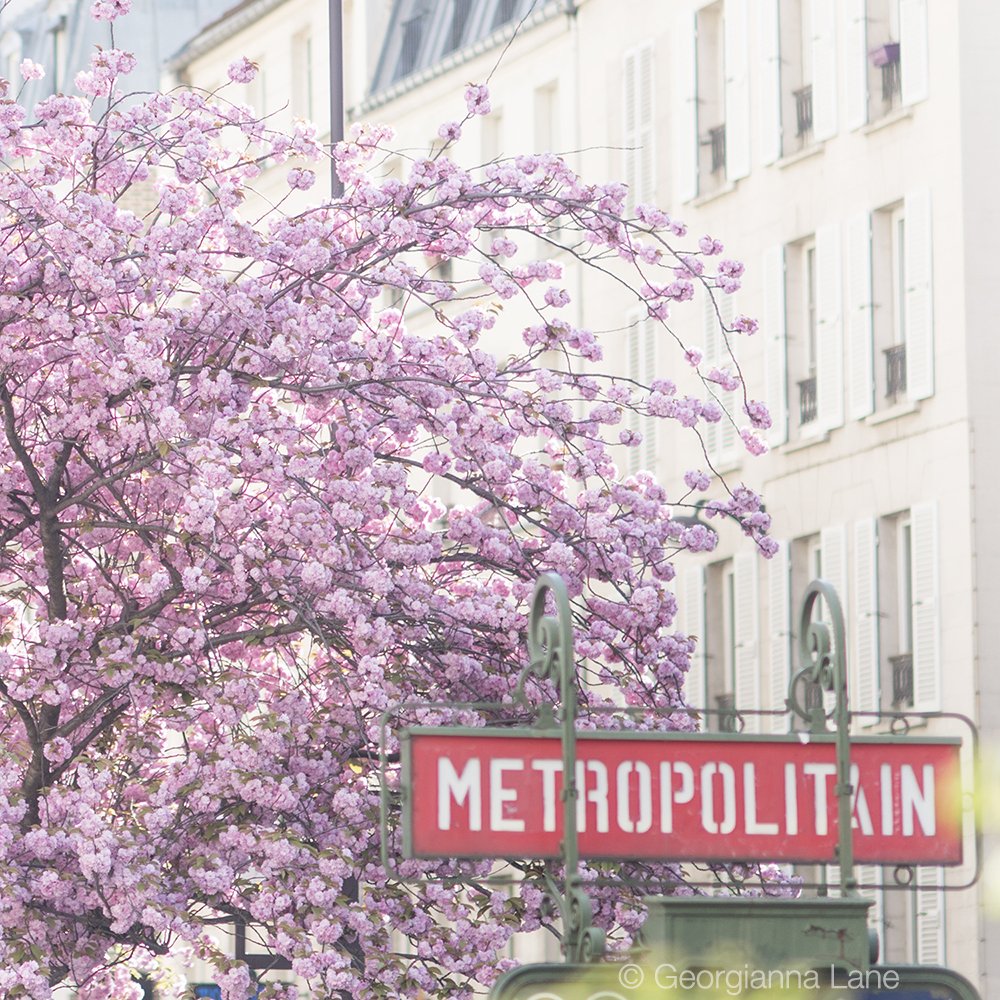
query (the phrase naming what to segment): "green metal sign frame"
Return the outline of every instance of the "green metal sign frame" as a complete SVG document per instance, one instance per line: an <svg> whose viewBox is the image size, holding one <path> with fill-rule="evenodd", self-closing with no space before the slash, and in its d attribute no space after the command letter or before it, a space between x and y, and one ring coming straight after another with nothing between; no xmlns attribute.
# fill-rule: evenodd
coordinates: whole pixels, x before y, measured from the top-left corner
<svg viewBox="0 0 1000 1000"><path fill-rule="evenodd" d="M952 891L971 887L982 871L982 829L978 790L980 786L978 730L966 716L942 712L853 712L849 711L844 618L839 598L831 584L819 579L809 585L802 603L799 633L801 667L790 681L785 711L657 709L644 706L625 706L621 712L637 715L675 715L690 711L736 717L795 714L807 724L811 740L837 743L838 856L843 896L857 899L860 888L909 888L914 879L913 865L896 866L893 885L859 887L855 876L851 828L850 725L852 717L891 718L890 735L920 743L924 739L907 736L914 719L955 719L970 728L973 756L973 818L975 834L975 870L969 883L933 887ZM544 883L563 920L563 949L567 963L593 963L604 955L604 932L593 926L591 907L579 868L576 801L576 679L571 612L566 585L557 574L547 573L538 579L530 608L528 630L529 664L519 676L514 702L532 711L524 686L529 677L553 683L559 699L557 705L544 704L537 709L535 728L446 727L450 731L480 736L499 735L552 736L557 728L561 735L563 762L563 888L561 892L553 865L546 863ZM485 702L447 703L415 701L391 705L383 712L380 723L380 812L382 868L401 882L477 883L481 880L461 871L429 877L409 876L399 871L390 855L392 800L387 739L390 722L407 710L491 711L510 710L510 703ZM797 694L804 682L835 694L834 733L829 732L824 706L804 707ZM709 738L706 733L603 731L587 738L696 740ZM692 886L717 886L718 882L600 879L588 883L662 890L681 884ZM739 741L774 740L782 737L712 732L710 738ZM815 605L822 598L833 621L814 621ZM553 598L558 616L545 615L546 600ZM826 882L801 884L826 893ZM426 732L434 727L413 727L413 732ZM854 737L859 743L877 737ZM463 859L452 860L461 869Z"/></svg>

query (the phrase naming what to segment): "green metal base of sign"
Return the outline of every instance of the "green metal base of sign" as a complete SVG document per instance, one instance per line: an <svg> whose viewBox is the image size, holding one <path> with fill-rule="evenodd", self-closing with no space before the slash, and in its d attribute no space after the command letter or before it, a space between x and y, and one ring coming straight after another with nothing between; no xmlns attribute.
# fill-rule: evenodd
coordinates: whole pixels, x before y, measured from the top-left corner
<svg viewBox="0 0 1000 1000"><path fill-rule="evenodd" d="M977 991L967 979L951 969L932 966L873 966L864 973L856 972L852 976L836 966L809 970L803 976L801 968L765 969L747 966L720 968L679 967L674 964L649 967L634 964L609 962L589 965L531 964L509 971L491 989L488 1000L722 1000L732 997L774 1000L787 995L788 1000L900 1000L981 1000Z"/></svg>

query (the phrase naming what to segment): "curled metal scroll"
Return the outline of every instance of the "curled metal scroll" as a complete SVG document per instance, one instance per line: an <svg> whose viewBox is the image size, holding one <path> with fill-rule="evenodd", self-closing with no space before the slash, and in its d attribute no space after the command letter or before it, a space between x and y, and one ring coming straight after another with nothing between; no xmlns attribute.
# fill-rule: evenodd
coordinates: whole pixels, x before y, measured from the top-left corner
<svg viewBox="0 0 1000 1000"><path fill-rule="evenodd" d="M546 878L551 896L557 903L563 923L563 949L568 963L594 962L603 957L605 948L604 931L593 926L591 905L579 872L579 851L576 818L576 805L579 792L576 785L576 668L573 649L572 617L566 585L558 574L548 573L539 577L531 603L528 627L528 643L530 662L519 678L517 696L525 704L524 683L529 675L554 682L557 687L561 704L560 719L563 759L563 835L562 850L565 868L565 890L561 894L551 878ZM551 592L556 602L557 617L545 615L546 598ZM546 713L540 713L541 720L546 720Z"/></svg>
<svg viewBox="0 0 1000 1000"><path fill-rule="evenodd" d="M810 584L803 597L799 630L800 669L794 674L789 685L788 704L790 709L809 724L810 732L827 732L825 708L822 703L812 708L803 708L798 699L798 690L808 684L818 684L821 690L835 692L836 702L833 715L836 726L837 784L834 790L838 798L838 836L837 861L841 870L841 885L844 896L858 896L853 860L853 846L851 824L851 800L853 791L850 781L850 716L848 700L845 629L841 602L833 586L828 581L817 579ZM813 621L814 606L821 597L829 612L830 622Z"/></svg>

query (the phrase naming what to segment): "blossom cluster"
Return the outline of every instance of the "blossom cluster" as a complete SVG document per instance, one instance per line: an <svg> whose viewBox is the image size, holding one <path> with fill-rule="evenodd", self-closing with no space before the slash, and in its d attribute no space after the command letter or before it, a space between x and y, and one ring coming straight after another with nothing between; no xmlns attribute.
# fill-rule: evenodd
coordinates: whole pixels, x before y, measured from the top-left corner
<svg viewBox="0 0 1000 1000"><path fill-rule="evenodd" d="M388 142L384 128L362 127L335 152L346 198L249 223L239 209L264 160L291 161L290 188L309 190L321 150L308 123L282 135L224 97L189 91L119 100L116 85L135 60L116 49L98 52L76 82L83 96L52 95L32 111L0 100L0 196L8 219L0 243L0 707L8 750L0 763L0 992L44 999L56 983L75 984L82 1000L135 992L124 962L149 963L183 946L214 962L225 1000L244 1000L254 989L247 969L215 951L205 925L230 919L253 925L318 996L465 996L506 967L497 957L513 932L548 923L538 886L527 878L514 893L407 884L381 865L376 775L382 712L394 723L480 725L530 714L512 701L526 657L524 630L534 581L543 570L563 573L573 602L577 651L595 683L580 689L582 727L691 728L682 685L696 641L676 629L673 556L714 546L714 532L676 520L670 497L650 473L622 476L617 468L642 419L676 420L683 428L727 418L712 397L682 396L667 378L644 387L600 371L601 339L568 319L560 264L520 256L518 233L561 232L584 262L615 253L629 262L652 316L688 299L695 283L730 290L742 271L709 239L690 252L672 247L686 229L651 206L627 220L622 184L588 185L550 153L491 163L480 180L445 156L416 158L406 180L377 178L369 167ZM691 470L690 490L718 489L707 514L732 518L768 552L767 520L756 494ZM491 301L519 300L530 314L521 352L501 362L480 345L499 320ZM596 919L627 945L643 918L639 896L594 888ZM455 876L458 862L405 862L405 875ZM136 214L123 195L136 186L158 195L149 214ZM708 371L705 385L742 386L736 367ZM496 702L496 714L429 707L454 702ZM487 88L469 87L469 114L489 112ZM767 411L748 399L752 451ZM95 17L117 17L129 0L96 0ZM244 59L229 67L232 82L249 82L255 67ZM388 735L389 781L397 782L398 741ZM526 693L537 704L553 693L540 683ZM402 955L390 943L394 931L413 943ZM241 134L245 148L227 149L224 134ZM454 260L454 281L434 268ZM486 861L463 874L487 876Z"/></svg>

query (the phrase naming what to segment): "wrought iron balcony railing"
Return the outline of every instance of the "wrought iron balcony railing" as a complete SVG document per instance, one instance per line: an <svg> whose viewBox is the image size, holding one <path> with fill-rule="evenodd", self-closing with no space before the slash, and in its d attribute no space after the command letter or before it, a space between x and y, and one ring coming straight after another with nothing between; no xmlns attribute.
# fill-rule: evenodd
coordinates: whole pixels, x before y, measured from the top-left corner
<svg viewBox="0 0 1000 1000"><path fill-rule="evenodd" d="M886 398L894 399L898 396L905 394L907 387L906 358L906 349L905 344L899 344L884 350L886 361Z"/></svg>
<svg viewBox="0 0 1000 1000"><path fill-rule="evenodd" d="M896 656L889 657L889 661L892 668L893 705L900 707L909 707L913 705L913 672L912 653L907 652Z"/></svg>
<svg viewBox="0 0 1000 1000"><path fill-rule="evenodd" d="M817 401L817 381L815 376L798 382L800 396L799 400L800 426L813 422L817 419L818 410Z"/></svg>
<svg viewBox="0 0 1000 1000"><path fill-rule="evenodd" d="M802 136L813 129L813 120L812 89L811 84L793 92L796 104L797 130L796 136Z"/></svg>

